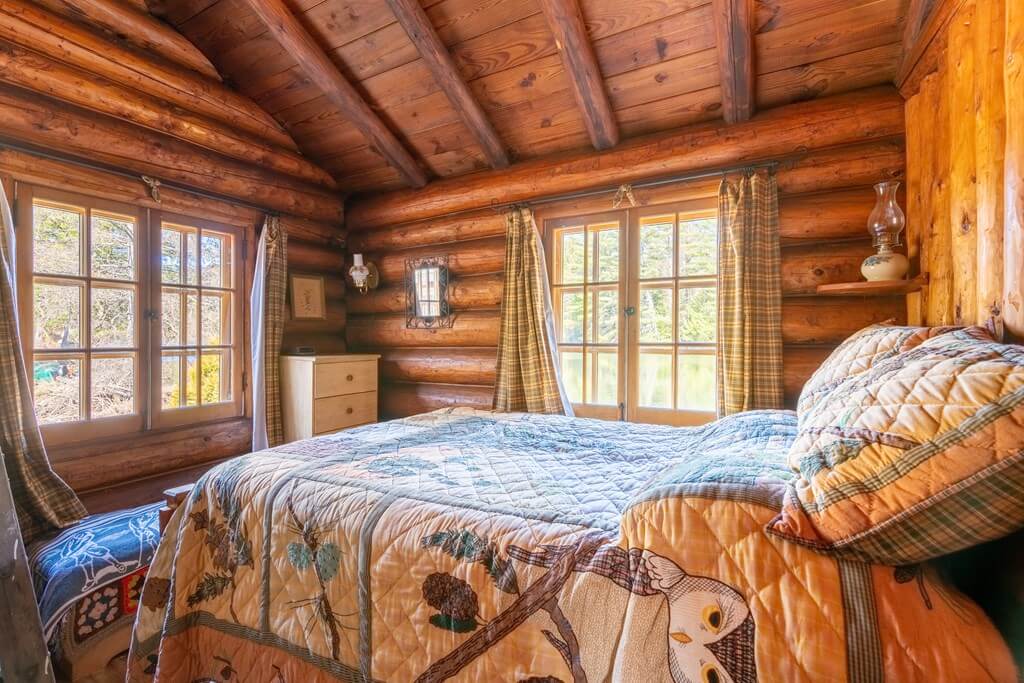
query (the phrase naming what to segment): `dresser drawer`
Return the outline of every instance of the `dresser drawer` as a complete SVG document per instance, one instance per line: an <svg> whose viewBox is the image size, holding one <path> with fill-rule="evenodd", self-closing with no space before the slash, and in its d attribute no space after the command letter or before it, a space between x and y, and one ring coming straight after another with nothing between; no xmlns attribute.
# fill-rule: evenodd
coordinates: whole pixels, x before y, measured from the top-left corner
<svg viewBox="0 0 1024 683"><path fill-rule="evenodd" d="M314 370L314 398L318 399L327 397L361 393L377 390L377 362L372 361L326 363L316 363Z"/></svg>
<svg viewBox="0 0 1024 683"><path fill-rule="evenodd" d="M377 391L322 398L313 400L313 434L322 434L349 427L375 422L377 418Z"/></svg>

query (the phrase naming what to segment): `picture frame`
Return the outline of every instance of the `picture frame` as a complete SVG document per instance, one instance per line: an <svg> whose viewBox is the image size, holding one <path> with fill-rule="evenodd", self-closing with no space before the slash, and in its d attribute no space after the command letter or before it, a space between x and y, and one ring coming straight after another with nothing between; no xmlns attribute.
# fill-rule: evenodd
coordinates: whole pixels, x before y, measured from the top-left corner
<svg viewBox="0 0 1024 683"><path fill-rule="evenodd" d="M325 282L323 276L296 273L289 275L291 314L293 320L326 320L326 312Z"/></svg>

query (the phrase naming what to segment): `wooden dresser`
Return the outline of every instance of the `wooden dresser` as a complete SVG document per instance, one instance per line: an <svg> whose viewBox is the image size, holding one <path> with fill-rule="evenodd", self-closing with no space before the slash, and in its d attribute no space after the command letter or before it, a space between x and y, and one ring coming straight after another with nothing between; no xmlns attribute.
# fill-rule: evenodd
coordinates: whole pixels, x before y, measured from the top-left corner
<svg viewBox="0 0 1024 683"><path fill-rule="evenodd" d="M378 403L378 355L368 354L345 354L347 355L281 356L282 406L285 442L290 442L365 424L376 422Z"/></svg>

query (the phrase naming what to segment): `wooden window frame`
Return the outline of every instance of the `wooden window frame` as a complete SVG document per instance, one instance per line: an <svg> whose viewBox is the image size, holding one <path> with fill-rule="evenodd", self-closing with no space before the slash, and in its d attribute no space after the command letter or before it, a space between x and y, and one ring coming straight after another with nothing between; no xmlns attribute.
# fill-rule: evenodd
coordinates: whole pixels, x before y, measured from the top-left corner
<svg viewBox="0 0 1024 683"><path fill-rule="evenodd" d="M81 388L82 402L89 402L90 357L135 355L135 414L124 416L95 418L39 425L46 446L59 449L81 443L137 438L144 434L200 425L248 415L251 411L246 382L250 364L247 305L251 284L247 266L252 259L245 229L238 226L155 210L75 192L19 181L14 184L16 234L15 255L20 341L29 374L29 384L34 392L33 361L37 355L57 359L71 356L82 358ZM160 227L164 221L232 236L233 316L231 354L232 398L229 402L177 409L170 415L160 407L160 362L161 324L159 314L161 299L160 266ZM38 203L84 209L83 231L79 239L84 273L77 276L41 274L39 278L82 282L84 290L81 317L82 348L64 350L34 350L34 297L33 246L34 206ZM92 212L128 217L135 221L135 346L123 349L91 349L91 302L89 296L93 281L105 286L125 286L125 282L92 277L89 259ZM89 407L83 403L83 412L87 417Z"/></svg>
<svg viewBox="0 0 1024 683"><path fill-rule="evenodd" d="M17 236L16 243L18 303L21 341L31 387L34 394L33 370L35 361L42 357L56 359L75 357L80 359L80 398L84 420L39 425L46 444L54 446L91 439L99 439L143 430L146 418L142 379L147 373L146 335L148 331L142 321L146 298L147 261L145 257L148 234L145 210L131 205L61 190L19 184L17 207ZM75 349L61 350L35 350L34 345L34 283L36 279L80 282L83 289L80 316L81 347ZM34 208L37 203L83 211L83 218L80 239L80 262L83 272L77 276L44 274L35 274L33 264ZM92 276L90 256L91 219L94 212L131 218L135 225L136 264L134 284ZM91 392L91 374L90 359L96 357L122 357L130 354L134 356L134 383L135 413L123 416L93 418L89 417ZM95 288L131 286L135 290L134 346L125 348L105 348L91 346L91 293Z"/></svg>
<svg viewBox="0 0 1024 683"><path fill-rule="evenodd" d="M560 355L565 350L583 354L584 372L583 399L587 398L587 366L592 348L615 347L618 353L618 406L572 402L577 416L687 426L704 424L716 418L716 412L677 408L678 392L678 361L684 347L700 354L716 355L717 341L708 344L679 342L678 298L680 290L688 286L717 287L717 275L679 277L679 224L686 221L717 217L717 198L700 199L600 212L585 212L569 215L567 211L545 209L539 219L543 226L543 235L556 329L556 347ZM588 341L585 329L583 344L565 343L561 340L561 291L578 288L584 292L584 328L587 323L588 292L600 283L585 282L591 251L596 250L596 244L588 249L585 241L584 282L561 284L560 269L559 236L568 229L583 229L614 221L619 221L619 279L617 283L620 309L618 342L614 344L598 344ZM672 259L672 276L648 281L663 283L672 288L672 342L663 345L672 356L672 409L639 406L639 388L632 378L639 377L639 302L642 286L647 283L639 278L639 238L641 221L651 216L674 215ZM590 380L596 376L596 363L590 363ZM597 315L591 315L591 324L597 325ZM625 315L627 309L632 309L635 314Z"/></svg>
<svg viewBox="0 0 1024 683"><path fill-rule="evenodd" d="M161 281L160 239L154 239L154 246L151 250L152 265L150 286L151 298L150 308L156 313L155 324L150 339L150 355L151 359L150 384L151 426L156 429L171 428L241 416L245 411L245 388L246 364L245 303L248 299L244 265L246 260L244 231L232 226L164 211L151 211L151 237L161 234L165 224L180 228L197 230L196 243L201 252L201 238L203 231L232 235L232 285L231 289L203 285L201 259L196 258L197 283L193 285L186 283L178 286L200 293L197 302L197 317L200 322L196 331L196 345L185 344L173 347L171 351L185 358L189 349L196 349L197 396L201 395L202 357L204 348L214 348L219 352L227 351L230 355L231 397L229 401L168 409L163 407L161 397L161 360L165 348L162 344L162 291L167 285ZM230 307L232 314L231 343L227 345L207 346L202 343L202 295L203 291L229 292L233 299Z"/></svg>
<svg viewBox="0 0 1024 683"><path fill-rule="evenodd" d="M639 405L639 386L633 382L629 386L627 419L631 421L686 426L702 425L713 420L718 416L715 410L703 411L677 407L678 395L678 362L683 348L690 348L695 354L715 356L717 347L717 339L710 343L684 343L679 341L679 290L689 285L718 288L717 273L699 276L679 276L679 227L684 221L717 218L717 199L705 199L644 207L630 210L629 240L629 289L627 300L637 313L627 318L629 345L627 352L629 366L627 372L630 377L639 377L639 361L641 346L663 348L672 356L672 409ZM640 265L639 241L641 225L646 218L673 215L672 277L643 279L639 278ZM661 284L672 289L672 319L673 341L662 344L642 344L639 337L640 313L640 294L645 285Z"/></svg>

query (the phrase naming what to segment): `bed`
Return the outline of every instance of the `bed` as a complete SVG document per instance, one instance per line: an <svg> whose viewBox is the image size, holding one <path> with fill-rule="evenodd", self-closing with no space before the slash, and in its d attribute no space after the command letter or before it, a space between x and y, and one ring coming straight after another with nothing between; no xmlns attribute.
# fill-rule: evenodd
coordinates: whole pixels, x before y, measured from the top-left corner
<svg viewBox="0 0 1024 683"><path fill-rule="evenodd" d="M129 680L184 681L513 681L540 683L616 680L709 683L764 681L1012 681L1017 674L1007 647L979 607L944 583L924 565L892 567L830 557L763 533L779 512L792 472L785 455L797 432L796 414L786 411L749 412L687 429L535 415L502 414L455 408L302 441L234 459L205 474L172 519L149 571L129 657Z"/></svg>

